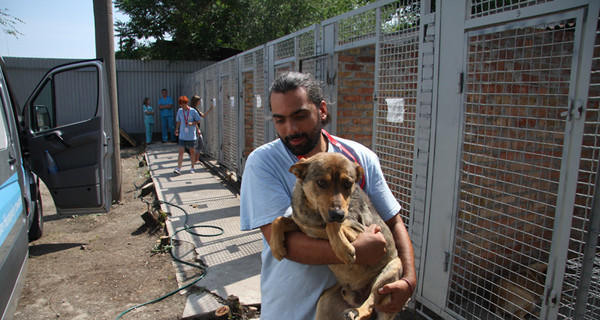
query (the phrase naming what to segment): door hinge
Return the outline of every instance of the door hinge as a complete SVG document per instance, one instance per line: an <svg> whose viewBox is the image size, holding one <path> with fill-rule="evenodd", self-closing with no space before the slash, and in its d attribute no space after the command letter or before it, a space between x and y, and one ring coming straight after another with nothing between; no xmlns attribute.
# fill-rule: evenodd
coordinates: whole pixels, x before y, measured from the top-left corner
<svg viewBox="0 0 600 320"><path fill-rule="evenodd" d="M573 111L573 117L576 119L580 119L582 116L585 110L585 104L583 100L579 99L575 101L575 105Z"/></svg>
<svg viewBox="0 0 600 320"><path fill-rule="evenodd" d="M464 89L463 90L464 84L464 72L461 72L459 75L459 93L463 93Z"/></svg>
<svg viewBox="0 0 600 320"><path fill-rule="evenodd" d="M572 100L569 100L568 110L561 113L561 117L566 117L566 120L569 121L575 119L580 119L583 114L585 110L585 105L584 101L580 99L576 100L570 99Z"/></svg>

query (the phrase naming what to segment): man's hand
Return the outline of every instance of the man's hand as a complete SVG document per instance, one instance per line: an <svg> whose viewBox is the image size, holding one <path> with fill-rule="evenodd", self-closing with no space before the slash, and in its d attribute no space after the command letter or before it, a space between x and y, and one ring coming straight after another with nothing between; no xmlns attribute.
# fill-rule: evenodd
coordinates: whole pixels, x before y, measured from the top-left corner
<svg viewBox="0 0 600 320"><path fill-rule="evenodd" d="M356 264L369 265L374 265L378 263L386 252L386 241L384 237L381 233L381 227L376 225L371 225L363 232L358 236L352 244L355 248L356 256Z"/></svg>
<svg viewBox="0 0 600 320"><path fill-rule="evenodd" d="M378 293L383 294L391 294L391 302L385 305L381 305L377 306L377 309L383 312L388 313L395 313L399 312L403 310L405 305L412 295L412 288L403 280L398 280L398 281L384 285L384 286L378 289Z"/></svg>

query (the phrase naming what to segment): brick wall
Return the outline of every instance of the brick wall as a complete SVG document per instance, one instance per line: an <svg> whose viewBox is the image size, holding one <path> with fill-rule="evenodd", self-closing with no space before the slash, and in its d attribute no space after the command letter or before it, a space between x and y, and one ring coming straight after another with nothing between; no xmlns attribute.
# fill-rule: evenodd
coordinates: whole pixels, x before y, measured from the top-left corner
<svg viewBox="0 0 600 320"><path fill-rule="evenodd" d="M337 76L338 82L337 113L337 135L341 137L354 140L363 144L368 147L372 147L373 123L373 99L375 72L375 46L368 46L344 51L338 54L338 72Z"/></svg>

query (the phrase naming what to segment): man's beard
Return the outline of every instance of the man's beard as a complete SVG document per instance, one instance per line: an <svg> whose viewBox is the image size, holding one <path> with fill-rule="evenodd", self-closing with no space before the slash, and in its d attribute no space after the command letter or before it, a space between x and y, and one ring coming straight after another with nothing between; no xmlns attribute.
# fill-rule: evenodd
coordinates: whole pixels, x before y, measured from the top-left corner
<svg viewBox="0 0 600 320"><path fill-rule="evenodd" d="M285 138L281 138L284 144L293 154L297 156L301 156L307 154L315 148L321 138L322 124L318 122L313 131L308 133L299 133L294 135L286 136ZM302 144L294 146L290 142L290 140L305 137L306 139Z"/></svg>

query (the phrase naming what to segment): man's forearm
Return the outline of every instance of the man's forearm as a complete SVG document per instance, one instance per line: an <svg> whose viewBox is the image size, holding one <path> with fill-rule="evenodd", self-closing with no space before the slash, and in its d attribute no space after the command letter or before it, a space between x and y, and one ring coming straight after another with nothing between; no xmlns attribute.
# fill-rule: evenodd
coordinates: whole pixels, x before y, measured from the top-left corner
<svg viewBox="0 0 600 320"><path fill-rule="evenodd" d="M403 269L403 274L400 276L408 280L414 289L417 283L417 279L415 267L413 246L401 216L398 214L394 217L386 222L390 228L392 232L399 257L402 263Z"/></svg>
<svg viewBox="0 0 600 320"><path fill-rule="evenodd" d="M285 244L287 251L285 258L299 263L316 265L329 264L339 264L341 262L335 255L328 241L326 240L310 238L305 234L299 231L289 232L285 234ZM270 242L271 230L271 224L260 227L264 237Z"/></svg>

